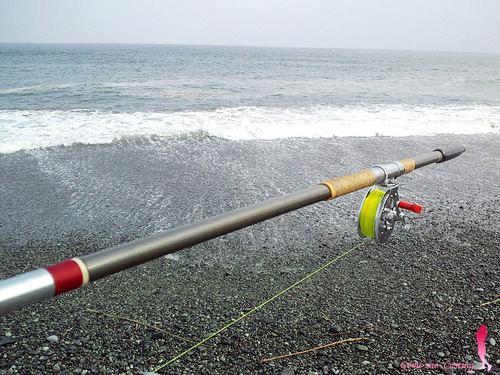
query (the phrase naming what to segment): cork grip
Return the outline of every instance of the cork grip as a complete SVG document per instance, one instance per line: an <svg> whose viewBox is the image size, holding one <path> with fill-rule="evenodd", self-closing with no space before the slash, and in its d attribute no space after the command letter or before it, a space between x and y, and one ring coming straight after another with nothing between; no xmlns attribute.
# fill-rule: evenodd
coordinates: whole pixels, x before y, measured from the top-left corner
<svg viewBox="0 0 500 375"><path fill-rule="evenodd" d="M402 165L403 164L405 170L404 174L406 174L412 172L415 168L415 162L414 160L410 158L406 158L399 161Z"/></svg>
<svg viewBox="0 0 500 375"><path fill-rule="evenodd" d="M319 183L326 186L330 189L331 197L327 200L340 196L359 190L363 188L368 187L374 184L375 180L375 175L372 171L368 170L364 170L356 173L341 177L328 181Z"/></svg>

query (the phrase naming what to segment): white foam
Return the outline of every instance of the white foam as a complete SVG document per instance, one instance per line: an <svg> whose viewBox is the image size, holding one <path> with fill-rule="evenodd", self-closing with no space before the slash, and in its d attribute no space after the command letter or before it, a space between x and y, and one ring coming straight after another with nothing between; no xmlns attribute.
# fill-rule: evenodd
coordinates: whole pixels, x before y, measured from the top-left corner
<svg viewBox="0 0 500 375"><path fill-rule="evenodd" d="M86 144L107 144L119 140L142 139L150 140L167 137L181 137L191 134L203 134L231 140L274 139L299 137L318 138L357 136L390 136L401 137L414 135L496 133L500 133L500 106L442 106L377 105L373 106L344 107L322 106L291 109L260 107L243 107L218 109L213 111L169 112L110 113L94 111L0 111L0 153L4 153L62 145L67 146L79 143Z"/></svg>

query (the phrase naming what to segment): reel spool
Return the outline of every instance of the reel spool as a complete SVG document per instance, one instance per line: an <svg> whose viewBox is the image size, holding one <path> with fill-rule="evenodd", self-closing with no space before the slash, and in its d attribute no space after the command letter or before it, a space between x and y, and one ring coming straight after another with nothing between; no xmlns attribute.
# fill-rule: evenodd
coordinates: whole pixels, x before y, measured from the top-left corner
<svg viewBox="0 0 500 375"><path fill-rule="evenodd" d="M404 202L399 200L398 189L399 185L392 183L384 185L379 185L370 189L366 195L364 200L360 208L358 222L358 232L361 237L373 237L377 243L386 242L390 236L396 223L400 221L405 229L409 229L405 222L405 217L400 207L418 213L423 209L420 205Z"/></svg>

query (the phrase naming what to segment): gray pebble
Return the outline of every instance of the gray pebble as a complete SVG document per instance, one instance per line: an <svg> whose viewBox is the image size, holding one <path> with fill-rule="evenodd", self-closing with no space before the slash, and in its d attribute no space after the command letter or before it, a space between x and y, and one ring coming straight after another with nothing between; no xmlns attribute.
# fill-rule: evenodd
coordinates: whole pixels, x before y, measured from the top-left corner
<svg viewBox="0 0 500 375"><path fill-rule="evenodd" d="M164 339L166 335L165 334L165 333L161 331L156 331L158 332L153 333L151 337L154 339Z"/></svg>
<svg viewBox="0 0 500 375"><path fill-rule="evenodd" d="M445 353L441 352L439 352L438 351L437 356L441 357L445 357Z"/></svg>
<svg viewBox="0 0 500 375"><path fill-rule="evenodd" d="M495 346L496 342L494 338L489 338L489 342L491 346Z"/></svg>
<svg viewBox="0 0 500 375"><path fill-rule="evenodd" d="M368 347L364 345L357 345L357 347L356 348L361 351L368 351Z"/></svg>
<svg viewBox="0 0 500 375"><path fill-rule="evenodd" d="M362 364L363 366L367 366L371 364L371 362L367 360L363 361Z"/></svg>
<svg viewBox="0 0 500 375"><path fill-rule="evenodd" d="M286 368L285 368L281 371L281 375L294 375L295 373L295 372L294 368L290 367Z"/></svg>
<svg viewBox="0 0 500 375"><path fill-rule="evenodd" d="M50 335L52 336L49 336L45 339L48 341L54 343L58 342L59 340L58 336L54 335Z"/></svg>
<svg viewBox="0 0 500 375"><path fill-rule="evenodd" d="M16 342L16 340L11 337L3 337L0 341L0 346L10 344L12 344Z"/></svg>
<svg viewBox="0 0 500 375"><path fill-rule="evenodd" d="M330 334L331 333L337 333L341 332L341 327L338 325L336 325L332 327L329 329Z"/></svg>
<svg viewBox="0 0 500 375"><path fill-rule="evenodd" d="M477 370L481 368L483 366L482 362L475 362L474 365L473 370Z"/></svg>

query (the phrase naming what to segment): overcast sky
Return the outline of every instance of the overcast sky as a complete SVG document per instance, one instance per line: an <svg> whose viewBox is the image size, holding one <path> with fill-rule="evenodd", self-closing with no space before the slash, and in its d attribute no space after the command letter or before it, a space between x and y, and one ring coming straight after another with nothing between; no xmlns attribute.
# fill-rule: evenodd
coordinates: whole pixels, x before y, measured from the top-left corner
<svg viewBox="0 0 500 375"><path fill-rule="evenodd" d="M500 53L500 0L141 0L0 0L0 42L93 43L145 43L304 47L431 50L489 52Z"/></svg>

